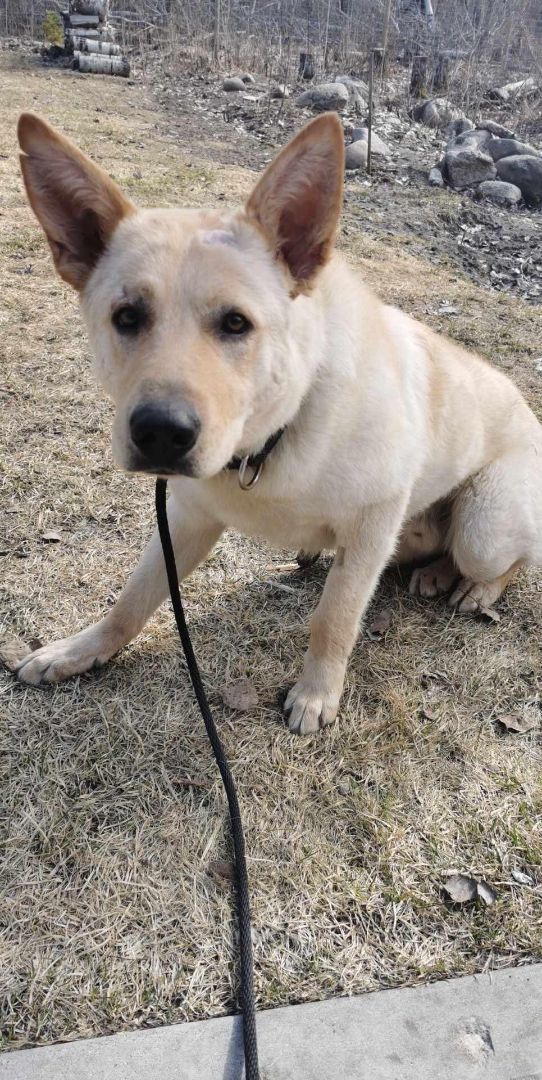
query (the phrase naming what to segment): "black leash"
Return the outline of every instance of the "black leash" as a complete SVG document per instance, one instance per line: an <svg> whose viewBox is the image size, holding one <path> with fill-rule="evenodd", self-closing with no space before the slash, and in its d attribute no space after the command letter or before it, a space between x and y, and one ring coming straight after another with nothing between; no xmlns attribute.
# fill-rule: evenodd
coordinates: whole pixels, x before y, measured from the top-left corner
<svg viewBox="0 0 542 1080"><path fill-rule="evenodd" d="M221 776L228 801L235 858L236 886L240 947L241 999L243 1018L243 1036L246 1080L259 1080L259 1074L253 977L253 964L249 892L242 821L233 777L210 710L186 622L180 594L175 558L168 525L166 502L167 481L159 478L156 483L156 513L173 610L194 691Z"/></svg>

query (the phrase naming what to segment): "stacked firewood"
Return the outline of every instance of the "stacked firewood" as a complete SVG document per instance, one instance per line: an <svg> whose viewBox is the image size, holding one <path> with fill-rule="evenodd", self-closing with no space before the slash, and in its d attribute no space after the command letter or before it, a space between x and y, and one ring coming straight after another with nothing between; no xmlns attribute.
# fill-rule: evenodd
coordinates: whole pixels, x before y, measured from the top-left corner
<svg viewBox="0 0 542 1080"><path fill-rule="evenodd" d="M108 0L70 0L69 10L63 13L65 38L65 49L68 54L73 55L73 68L82 72L126 76L130 75L130 63L122 54L120 46L114 42L114 30L108 23Z"/></svg>

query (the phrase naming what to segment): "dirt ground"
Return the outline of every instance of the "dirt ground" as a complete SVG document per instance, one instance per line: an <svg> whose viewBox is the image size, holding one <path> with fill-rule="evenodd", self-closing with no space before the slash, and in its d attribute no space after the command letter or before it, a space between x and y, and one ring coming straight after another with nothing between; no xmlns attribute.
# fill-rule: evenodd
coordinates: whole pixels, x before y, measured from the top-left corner
<svg viewBox="0 0 542 1080"><path fill-rule="evenodd" d="M500 623L453 615L445 605L411 599L398 572L386 572L369 616L391 607L391 625L382 642L361 635L350 664L340 721L312 741L288 734L276 700L301 667L309 615L323 587L325 564L305 576L282 569L291 556L230 534L185 586L189 624L237 782L245 823L253 901L256 980L260 1007L367 991L541 959L542 811L540 727L516 736L503 728L498 717L516 712L540 721L542 678L542 577L534 569L519 575L498 606ZM5 672L0 683L3 855L0 871L0 1001L4 1046L10 1048L224 1013L235 1008L235 962L224 799L179 652L170 612L165 606L136 642L103 670L42 692L22 687ZM54 276L46 246L25 202L17 164L14 123L22 107L41 112L75 138L140 204L196 204L238 201L249 190L254 174L231 153L247 137L223 132L198 140L180 112L175 123L142 85L43 68L38 58L0 51L0 215L1 335L2 633L47 641L94 621L117 594L152 526L153 483L124 476L112 466L109 434L111 411L95 387L74 297ZM459 197L439 192L431 208L413 197L396 230L385 179L375 189L349 185L341 244L381 295L478 350L513 375L542 419L540 308L476 283L442 242L442 212L453 213ZM483 877L498 891L495 904L448 908L442 898L442 880L451 868ZM245 674L255 686L259 702L249 713L235 713L222 703L223 688ZM406 226L424 217L423 237Z"/></svg>

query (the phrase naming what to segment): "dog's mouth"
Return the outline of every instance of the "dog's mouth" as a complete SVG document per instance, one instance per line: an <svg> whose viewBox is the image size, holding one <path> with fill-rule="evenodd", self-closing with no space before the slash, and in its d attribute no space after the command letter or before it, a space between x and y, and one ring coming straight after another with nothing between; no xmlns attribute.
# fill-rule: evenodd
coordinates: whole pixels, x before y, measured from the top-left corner
<svg viewBox="0 0 542 1080"><path fill-rule="evenodd" d="M125 465L125 470L129 473L141 473L154 476L158 478L164 478L178 476L196 477L196 473L193 461L185 457L176 462L171 460L165 461L156 461L151 463L144 457L132 448L130 448L128 460Z"/></svg>

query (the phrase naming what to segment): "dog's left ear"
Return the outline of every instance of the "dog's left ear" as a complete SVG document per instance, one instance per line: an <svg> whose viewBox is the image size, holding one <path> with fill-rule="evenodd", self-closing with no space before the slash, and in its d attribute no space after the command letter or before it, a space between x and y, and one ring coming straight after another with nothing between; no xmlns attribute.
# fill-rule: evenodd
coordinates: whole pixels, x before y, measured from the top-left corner
<svg viewBox="0 0 542 1080"><path fill-rule="evenodd" d="M330 257L342 203L344 168L344 146L342 126L336 113L326 113L308 123L267 168L250 196L245 208L248 218L260 227L276 256L284 260L295 283L295 293L308 292L317 273Z"/></svg>
<svg viewBox="0 0 542 1080"><path fill-rule="evenodd" d="M135 208L103 170L96 165L70 141L39 117L30 113L23 113L19 119L18 136L21 149L20 161L25 185L30 203L45 233L50 246L57 271L74 288L81 290L108 244L120 220L127 215L134 212Z"/></svg>

